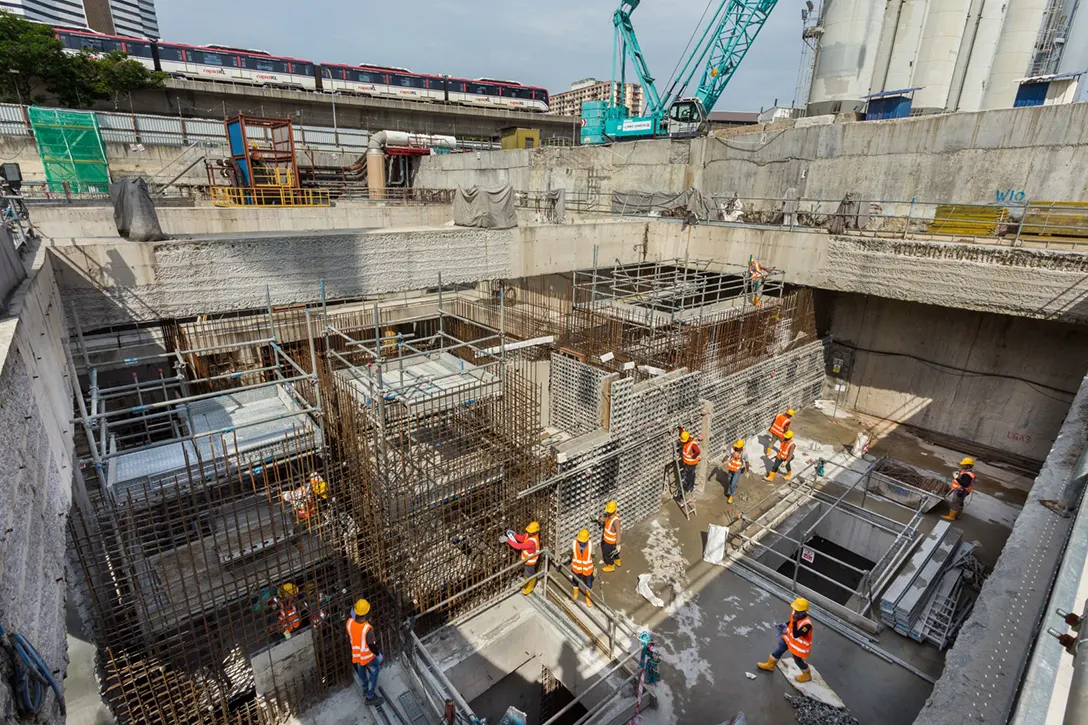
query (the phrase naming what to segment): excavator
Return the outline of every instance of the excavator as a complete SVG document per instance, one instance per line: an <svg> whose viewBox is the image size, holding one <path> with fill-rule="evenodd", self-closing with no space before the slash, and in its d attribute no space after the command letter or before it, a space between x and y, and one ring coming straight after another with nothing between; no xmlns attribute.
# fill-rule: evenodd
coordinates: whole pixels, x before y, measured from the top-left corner
<svg viewBox="0 0 1088 725"><path fill-rule="evenodd" d="M645 115L632 117L625 106L617 102L616 93L609 102L583 104L582 143L611 143L617 141L664 137L679 138L692 137L706 133L708 113L713 108L777 3L777 0L711 0L703 17L710 17L709 23L694 32L687 46L691 48L663 96L658 90L638 40L630 17L642 0L623 0L613 15L615 37L613 53L613 88L623 88L626 81L627 61L631 62L641 84L647 101ZM718 5L715 12L709 13L714 3Z"/></svg>

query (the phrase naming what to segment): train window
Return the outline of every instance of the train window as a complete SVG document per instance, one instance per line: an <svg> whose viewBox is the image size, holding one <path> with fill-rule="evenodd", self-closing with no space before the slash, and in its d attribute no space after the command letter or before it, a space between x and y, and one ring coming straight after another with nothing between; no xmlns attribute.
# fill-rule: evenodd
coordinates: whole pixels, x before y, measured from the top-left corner
<svg viewBox="0 0 1088 725"><path fill-rule="evenodd" d="M70 35L65 42L66 47L76 50L86 50L94 54L104 54L113 51L124 51L123 46L121 42L113 39L78 35Z"/></svg>
<svg viewBox="0 0 1088 725"><path fill-rule="evenodd" d="M158 45L158 53L160 61L184 62L182 49L175 46L170 46Z"/></svg>
<svg viewBox="0 0 1088 725"><path fill-rule="evenodd" d="M413 76L390 74L390 85L413 88L426 88L426 80L418 76Z"/></svg>
<svg viewBox="0 0 1088 725"><path fill-rule="evenodd" d="M129 55L134 57L151 58L152 54L151 43L146 43L126 41L124 45L126 51Z"/></svg>
<svg viewBox="0 0 1088 725"><path fill-rule="evenodd" d="M426 78L426 87L432 90L437 90L442 91L445 87L443 79L439 78Z"/></svg>
<svg viewBox="0 0 1088 725"><path fill-rule="evenodd" d="M188 54L192 62L205 65L226 66L235 66L234 58L226 54L203 51L190 50Z"/></svg>
<svg viewBox="0 0 1088 725"><path fill-rule="evenodd" d="M313 64L307 63L291 63L291 72L298 75L303 75L312 77L315 76L315 68Z"/></svg>
<svg viewBox="0 0 1088 725"><path fill-rule="evenodd" d="M513 98L522 99L532 99L532 89L515 87L502 87L502 95Z"/></svg>
<svg viewBox="0 0 1088 725"><path fill-rule="evenodd" d="M287 73L287 66L286 62L265 57L257 56L241 56L242 63L244 68L251 70L274 73Z"/></svg>
<svg viewBox="0 0 1088 725"><path fill-rule="evenodd" d="M383 75L378 73L349 70L348 72L349 80L362 83L370 83L385 84L385 79Z"/></svg>
<svg viewBox="0 0 1088 725"><path fill-rule="evenodd" d="M470 83L472 84L467 84L467 89L469 93L477 95L489 95L496 96L500 94L497 85Z"/></svg>

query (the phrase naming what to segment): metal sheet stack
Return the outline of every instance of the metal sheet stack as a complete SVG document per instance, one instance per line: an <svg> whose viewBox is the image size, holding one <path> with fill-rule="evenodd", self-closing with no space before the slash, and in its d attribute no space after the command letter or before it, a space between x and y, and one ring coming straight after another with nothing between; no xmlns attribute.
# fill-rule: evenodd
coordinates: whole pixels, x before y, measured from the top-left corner
<svg viewBox="0 0 1088 725"><path fill-rule="evenodd" d="M898 574L882 595L880 606L882 621L900 634L921 642L928 641L940 648L944 648L955 633L964 581L964 566L975 545L962 541L962 531L941 520L922 541L912 555L903 564Z"/></svg>

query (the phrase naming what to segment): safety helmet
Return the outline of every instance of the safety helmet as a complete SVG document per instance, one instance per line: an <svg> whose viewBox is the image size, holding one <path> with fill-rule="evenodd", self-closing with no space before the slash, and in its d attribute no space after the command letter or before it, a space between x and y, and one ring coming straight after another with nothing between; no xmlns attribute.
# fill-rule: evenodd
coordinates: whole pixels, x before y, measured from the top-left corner
<svg viewBox="0 0 1088 725"><path fill-rule="evenodd" d="M365 599L360 599L355 602L353 609L355 615L360 616L366 616L370 610L370 603Z"/></svg>
<svg viewBox="0 0 1088 725"><path fill-rule="evenodd" d="M298 590L296 585L292 583L286 583L281 586L280 590L282 595L292 597L298 595Z"/></svg>
<svg viewBox="0 0 1088 725"><path fill-rule="evenodd" d="M972 466L975 464L975 460L970 457L966 457L961 460L960 466Z"/></svg>
<svg viewBox="0 0 1088 725"><path fill-rule="evenodd" d="M609 514L614 513L617 511L618 506L617 502L613 500L608 502L605 507L605 512Z"/></svg>
<svg viewBox="0 0 1088 725"><path fill-rule="evenodd" d="M691 437L690 433L686 430L681 430L680 434L680 438L681 442L685 443L689 441Z"/></svg>
<svg viewBox="0 0 1088 725"><path fill-rule="evenodd" d="M785 439L792 439L794 436L794 432L791 430L787 431L786 430L785 436L784 434Z"/></svg>
<svg viewBox="0 0 1088 725"><path fill-rule="evenodd" d="M733 444L733 448L737 450L741 450L745 447L745 442L742 438Z"/></svg>
<svg viewBox="0 0 1088 725"><path fill-rule="evenodd" d="M540 532L540 524L536 521L531 521L526 527L526 531L531 534Z"/></svg>
<svg viewBox="0 0 1088 725"><path fill-rule="evenodd" d="M790 408L785 412L787 416L791 417L795 416L795 412L794 409Z"/></svg>
<svg viewBox="0 0 1088 725"><path fill-rule="evenodd" d="M316 480L311 479L311 489L314 495L323 498L327 496L328 484L323 478L317 476Z"/></svg>
<svg viewBox="0 0 1088 725"><path fill-rule="evenodd" d="M582 528L584 529L580 530L577 536L577 540L582 543L585 543L589 541L589 533L588 529Z"/></svg>
<svg viewBox="0 0 1088 725"><path fill-rule="evenodd" d="M807 612L809 608L809 603L807 599L803 598L796 598L792 603L792 609L799 612Z"/></svg>

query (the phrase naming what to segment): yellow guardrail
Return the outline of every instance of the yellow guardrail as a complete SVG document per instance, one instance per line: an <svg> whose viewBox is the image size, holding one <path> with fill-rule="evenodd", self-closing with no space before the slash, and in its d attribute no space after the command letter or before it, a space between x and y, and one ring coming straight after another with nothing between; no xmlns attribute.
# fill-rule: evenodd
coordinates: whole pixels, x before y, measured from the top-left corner
<svg viewBox="0 0 1088 725"><path fill-rule="evenodd" d="M329 191L325 189L319 189L283 187L238 187L212 186L210 190L212 203L216 206L223 207L256 206L311 207L331 207Z"/></svg>

